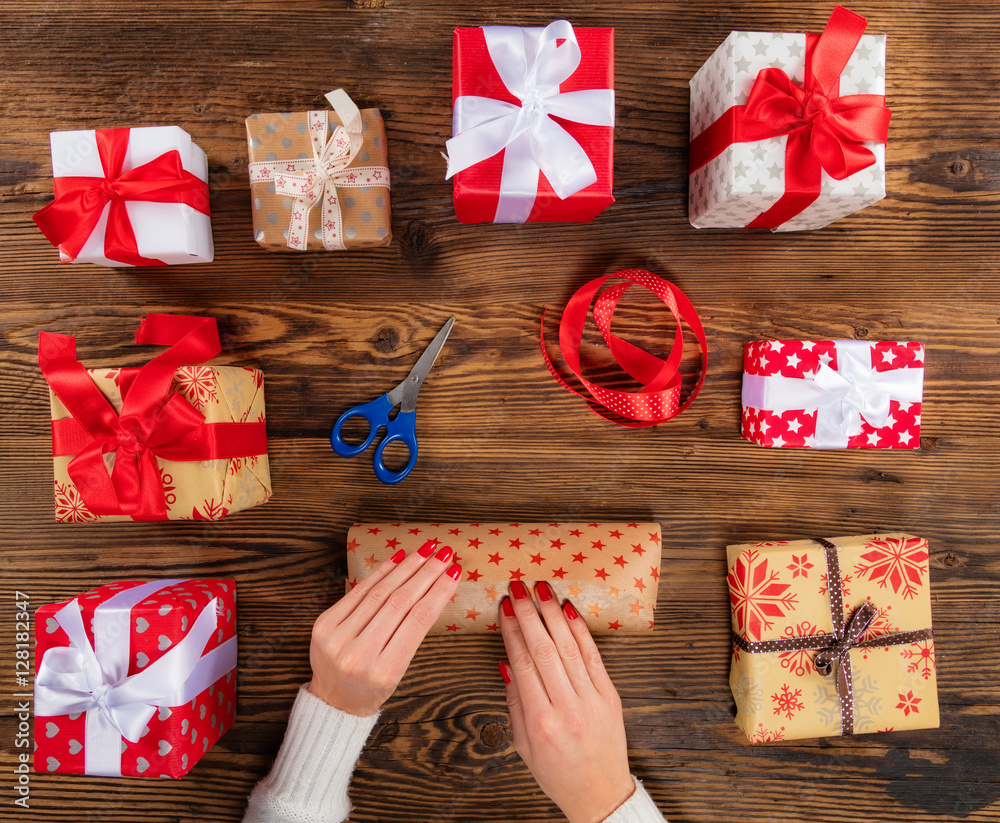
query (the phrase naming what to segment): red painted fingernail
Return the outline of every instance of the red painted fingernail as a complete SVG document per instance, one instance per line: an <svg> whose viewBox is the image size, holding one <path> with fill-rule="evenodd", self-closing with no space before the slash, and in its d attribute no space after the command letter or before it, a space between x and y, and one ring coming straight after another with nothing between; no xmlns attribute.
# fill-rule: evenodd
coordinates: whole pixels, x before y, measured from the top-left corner
<svg viewBox="0 0 1000 823"><path fill-rule="evenodd" d="M391 563L397 564L402 561L406 557L406 553L404 549L399 549L391 558Z"/></svg>
<svg viewBox="0 0 1000 823"><path fill-rule="evenodd" d="M461 574L462 570L462 566L458 563L454 563L447 569L446 574L454 580L458 580Z"/></svg>
<svg viewBox="0 0 1000 823"><path fill-rule="evenodd" d="M525 585L519 580L515 580L510 585L510 590L513 597L519 600L524 599L528 597L528 591Z"/></svg>
<svg viewBox="0 0 1000 823"><path fill-rule="evenodd" d="M550 586L545 581L536 582L535 591L540 601L547 602L551 600L553 596L553 592Z"/></svg>
<svg viewBox="0 0 1000 823"><path fill-rule="evenodd" d="M514 617L514 613L512 604L509 598L505 597L502 602L502 610L504 615L508 617Z"/></svg>
<svg viewBox="0 0 1000 823"><path fill-rule="evenodd" d="M453 553L451 547L445 546L440 550L436 556L436 559L445 562L450 558Z"/></svg>
<svg viewBox="0 0 1000 823"><path fill-rule="evenodd" d="M419 555L425 558L430 557L434 552L437 546L437 539L430 539L417 551Z"/></svg>
<svg viewBox="0 0 1000 823"><path fill-rule="evenodd" d="M498 663L498 667L506 685L511 683L511 676L507 664L501 662Z"/></svg>
<svg viewBox="0 0 1000 823"><path fill-rule="evenodd" d="M569 619L574 620L580 617L571 602L566 602L563 608L566 615Z"/></svg>

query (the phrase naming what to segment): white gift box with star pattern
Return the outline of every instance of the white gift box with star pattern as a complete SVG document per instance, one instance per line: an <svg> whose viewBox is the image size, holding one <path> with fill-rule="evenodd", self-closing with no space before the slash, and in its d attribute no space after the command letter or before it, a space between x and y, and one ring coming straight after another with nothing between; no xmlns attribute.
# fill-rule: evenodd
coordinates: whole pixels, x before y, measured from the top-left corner
<svg viewBox="0 0 1000 823"><path fill-rule="evenodd" d="M919 447L925 346L919 342L874 342L857 340L752 341L745 344L742 396L742 438L769 447L914 449Z"/></svg>
<svg viewBox="0 0 1000 823"><path fill-rule="evenodd" d="M747 143L734 143L689 177L689 221L695 228L742 228L773 206L784 195L786 135ZM732 107L745 105L759 71L769 68L783 69L794 83L801 85L805 77L806 33L777 33L733 31L690 80L690 136L693 140ZM821 192L817 200L775 230L786 231L818 229L885 198L885 144L867 140L861 144L875 153L875 164L840 181L823 171ZM885 95L886 36L864 34L840 77L840 95Z"/></svg>

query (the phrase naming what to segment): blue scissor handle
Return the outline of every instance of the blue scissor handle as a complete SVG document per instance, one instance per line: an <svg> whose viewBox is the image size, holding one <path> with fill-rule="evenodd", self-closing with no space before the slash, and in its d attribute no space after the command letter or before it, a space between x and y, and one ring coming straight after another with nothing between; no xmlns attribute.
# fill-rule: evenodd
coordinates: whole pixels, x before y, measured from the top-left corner
<svg viewBox="0 0 1000 823"><path fill-rule="evenodd" d="M350 408L339 417L334 426L331 436L331 446L338 455L346 457L356 456L366 450L374 440L379 428L387 426L389 422L389 415L393 407L387 393L372 401ZM355 417L363 417L368 421L370 428L368 435L362 443L356 445L347 443L341 438L341 431L343 423Z"/></svg>
<svg viewBox="0 0 1000 823"><path fill-rule="evenodd" d="M404 479L412 470L417 460L418 448L415 433L415 411L399 413L394 420L387 422L386 427L387 433L378 446L374 455L374 471L377 478L385 484L395 484ZM389 471L383 461L383 453L386 447L392 442L403 442L409 450L409 459L406 466L398 472Z"/></svg>

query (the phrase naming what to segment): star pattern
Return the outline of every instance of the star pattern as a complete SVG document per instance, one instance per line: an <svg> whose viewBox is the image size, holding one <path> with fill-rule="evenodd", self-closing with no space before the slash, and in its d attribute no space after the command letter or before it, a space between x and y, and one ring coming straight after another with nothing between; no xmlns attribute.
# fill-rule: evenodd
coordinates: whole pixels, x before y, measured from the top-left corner
<svg viewBox="0 0 1000 823"><path fill-rule="evenodd" d="M656 523L436 523L373 523L354 524L348 535L348 572L355 581L365 578L379 562L401 549L410 554L421 546L428 536L448 535L453 545L465 546L454 559L464 570L458 590L431 632L439 634L497 631L500 601L509 594L509 584L517 579L532 589L537 581L549 581L559 602L571 599L593 633L649 631L656 599L660 552L660 530ZM640 570L637 558L644 560Z"/></svg>
<svg viewBox="0 0 1000 823"><path fill-rule="evenodd" d="M816 341L751 341L744 345L744 374L765 377L775 375L806 380L814 377L822 363L837 371L837 345L845 345L845 341L820 340ZM745 439L766 447L813 447L817 428L817 410L813 409L775 411L742 406L741 436ZM890 399L890 412L884 426L876 428L863 418L861 431L848 439L847 448L914 449L920 446L921 402L908 403ZM925 352L923 343L881 341L870 345L873 372L880 373L904 369L923 369Z"/></svg>

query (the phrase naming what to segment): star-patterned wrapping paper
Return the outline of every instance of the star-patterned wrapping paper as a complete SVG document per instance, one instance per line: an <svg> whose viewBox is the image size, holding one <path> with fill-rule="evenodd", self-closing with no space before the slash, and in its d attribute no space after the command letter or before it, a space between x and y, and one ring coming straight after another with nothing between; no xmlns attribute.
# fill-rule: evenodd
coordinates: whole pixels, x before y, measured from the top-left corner
<svg viewBox="0 0 1000 823"><path fill-rule="evenodd" d="M168 520L218 520L225 516L266 502L271 494L268 454L233 458L196 461L173 461L157 457L164 491ZM265 422L263 375L257 368L195 365L180 368L175 373L171 389L180 393L205 416L205 423ZM72 455L55 455L54 460L55 516L58 522L77 523L133 519L126 515L97 515L90 511L68 473ZM87 369L94 383L120 415L123 405L121 386L123 378L138 369ZM50 388L51 416L53 421L71 417L69 411Z"/></svg>
<svg viewBox="0 0 1000 823"><path fill-rule="evenodd" d="M744 382L748 375L764 377L774 375L812 381L822 365L838 370L838 348L842 354L846 346L856 349L870 361L872 372L876 375L899 370L920 370L916 382L923 381L925 346L917 342L874 342L850 340L752 341L744 345ZM741 436L746 440L768 447L817 447L816 436L819 411L816 407L775 411L746 404L746 391L742 411ZM890 399L888 416L884 425L876 426L861 416L861 431L846 437L845 448L919 449L921 418L921 403Z"/></svg>
<svg viewBox="0 0 1000 823"><path fill-rule="evenodd" d="M149 722L140 740L135 743L122 739L122 776L179 778L188 772L234 723L237 707L237 680L235 668L189 702L177 707L160 707ZM215 598L219 598L217 631L205 648L205 654L237 635L236 584L230 579L189 579L156 592L130 610L129 677L154 663L187 634L199 614ZM39 772L85 773L86 713L35 717L34 768ZM39 607L35 615L36 647L35 651L36 671L48 649L66 646L71 642L54 617L69 601ZM140 585L142 581L110 583L77 596L90 643L94 642L92 623L95 608L122 591Z"/></svg>
<svg viewBox="0 0 1000 823"><path fill-rule="evenodd" d="M388 185L372 185L363 187L344 189L338 191L343 221L343 242L347 249L386 247L391 241L390 202ZM308 111L287 113L256 113L246 119L249 156L249 162L305 159L313 157L311 140L307 129ZM274 182L251 183L252 214L254 238L265 249L279 251L295 251L286 244L293 202L291 198L276 194ZM378 108L360 110L364 140L361 149L348 168L367 166L388 166L386 134L383 120ZM322 204L318 204L309 212L308 239L307 251L324 251L320 222L322 218ZM328 111L328 134L343 123L334 111Z"/></svg>
<svg viewBox="0 0 1000 823"><path fill-rule="evenodd" d="M833 633L826 550L813 540L759 542L726 547L733 632L746 641L755 642ZM737 708L736 722L753 744L842 734L842 722L836 675L822 676L814 665L816 650L802 649L777 653L748 653L733 644L730 684ZM927 629L932 627L927 540L906 533L829 538L837 546L843 595L844 620L867 600L878 610L875 619L861 637L862 642L892 634ZM934 640L929 639L911 643L850 649L854 691L854 733L864 733L939 727Z"/></svg>
<svg viewBox="0 0 1000 823"><path fill-rule="evenodd" d="M785 150L786 136L745 143L735 143L689 177L689 221L695 228L742 228L777 202L785 192ZM800 33L733 32L691 79L690 138L696 137L733 105L745 105L759 71L770 67L783 69L796 84L802 85L805 70L806 34ZM862 144L876 155L877 163L840 181L823 172L821 196L802 212L781 225L776 231L815 230L885 198L885 144L867 141ZM863 34L840 79L840 95L885 94L886 36Z"/></svg>
<svg viewBox="0 0 1000 823"><path fill-rule="evenodd" d="M404 548L409 554L433 538L453 549L462 568L459 590L432 629L431 634L499 632L499 607L513 580L520 580L530 588L541 579L550 583L559 601L570 599L594 635L652 631L658 586L661 554L661 531L658 522L631 522L591 523L530 523L508 522L447 523L357 523L349 531L347 549L349 587L357 584L380 562Z"/></svg>

